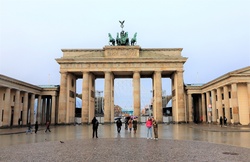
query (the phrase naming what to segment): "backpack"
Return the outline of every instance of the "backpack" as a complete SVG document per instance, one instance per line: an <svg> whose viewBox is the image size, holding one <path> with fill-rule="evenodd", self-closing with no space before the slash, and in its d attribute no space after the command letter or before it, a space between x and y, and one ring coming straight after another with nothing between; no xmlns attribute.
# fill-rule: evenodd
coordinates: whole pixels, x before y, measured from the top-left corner
<svg viewBox="0 0 250 162"><path fill-rule="evenodd" d="M94 125L96 127L100 126L99 125L99 123L97 119Z"/></svg>

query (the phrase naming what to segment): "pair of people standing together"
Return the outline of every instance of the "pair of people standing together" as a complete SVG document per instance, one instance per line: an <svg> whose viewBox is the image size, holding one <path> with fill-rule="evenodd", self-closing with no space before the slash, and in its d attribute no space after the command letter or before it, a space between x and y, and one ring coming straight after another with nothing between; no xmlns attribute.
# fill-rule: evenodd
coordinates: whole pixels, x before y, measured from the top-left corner
<svg viewBox="0 0 250 162"><path fill-rule="evenodd" d="M151 118L149 117L146 122L147 132L147 139L149 139L149 138L153 139L152 134L152 126L154 130L154 139L158 140L158 124L154 118L154 117Z"/></svg>

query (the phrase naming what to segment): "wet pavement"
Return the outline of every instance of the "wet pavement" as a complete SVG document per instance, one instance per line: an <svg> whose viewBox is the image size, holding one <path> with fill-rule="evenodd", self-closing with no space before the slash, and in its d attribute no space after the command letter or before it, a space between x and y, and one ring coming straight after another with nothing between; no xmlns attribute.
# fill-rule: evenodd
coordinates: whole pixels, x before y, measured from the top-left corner
<svg viewBox="0 0 250 162"><path fill-rule="evenodd" d="M217 125L209 124L159 124L159 141L146 139L146 129L145 124L139 124L137 133L130 132L122 127L122 131L118 135L115 124L100 124L98 131L98 139L92 139L92 125L83 125L51 126L51 132L45 133L45 127L39 127L38 133L26 134L25 132L27 128L0 129L0 161L61 161L60 158L64 158L64 161L119 161L144 161L195 161L249 161L250 157L250 126L233 126L221 127ZM23 153L13 155L12 152L21 152ZM94 154L93 152L98 150L98 153ZM31 151L32 155L27 156ZM123 153L116 152L119 150ZM147 152L146 156L143 152ZM56 148L58 151L54 152Z"/></svg>

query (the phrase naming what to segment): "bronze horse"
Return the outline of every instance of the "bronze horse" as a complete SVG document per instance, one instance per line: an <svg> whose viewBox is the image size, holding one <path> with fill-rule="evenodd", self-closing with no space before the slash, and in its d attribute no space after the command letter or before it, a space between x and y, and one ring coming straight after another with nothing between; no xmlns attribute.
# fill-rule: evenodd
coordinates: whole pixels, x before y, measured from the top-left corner
<svg viewBox="0 0 250 162"><path fill-rule="evenodd" d="M111 45L115 46L115 39L110 35L112 34L108 33L109 39L109 43L111 43Z"/></svg>
<svg viewBox="0 0 250 162"><path fill-rule="evenodd" d="M137 41L136 39L137 33L135 33L133 38L131 40L131 46L134 46Z"/></svg>

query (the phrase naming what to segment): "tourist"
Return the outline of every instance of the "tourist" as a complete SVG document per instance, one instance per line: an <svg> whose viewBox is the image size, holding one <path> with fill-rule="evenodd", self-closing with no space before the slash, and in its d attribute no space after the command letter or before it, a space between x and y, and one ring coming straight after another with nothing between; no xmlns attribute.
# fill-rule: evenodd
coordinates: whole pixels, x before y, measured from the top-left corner
<svg viewBox="0 0 250 162"><path fill-rule="evenodd" d="M223 119L221 115L220 117L220 124L221 128L223 124Z"/></svg>
<svg viewBox="0 0 250 162"><path fill-rule="evenodd" d="M38 129L38 121L36 121L35 126L35 133L37 133Z"/></svg>
<svg viewBox="0 0 250 162"><path fill-rule="evenodd" d="M21 124L21 119L19 117L18 121L18 125L20 128Z"/></svg>
<svg viewBox="0 0 250 162"><path fill-rule="evenodd" d="M122 124L122 120L121 122L120 118L118 118L116 124L118 133L120 133Z"/></svg>
<svg viewBox="0 0 250 162"><path fill-rule="evenodd" d="M129 118L127 117L125 117L125 130L128 130L128 124Z"/></svg>
<svg viewBox="0 0 250 162"><path fill-rule="evenodd" d="M225 115L224 117L224 124L226 127L227 123L227 119Z"/></svg>
<svg viewBox="0 0 250 162"><path fill-rule="evenodd" d="M50 130L50 121L47 121L46 125L46 129L45 132L50 131L48 132L52 132Z"/></svg>
<svg viewBox="0 0 250 162"><path fill-rule="evenodd" d="M152 121L154 132L154 139L157 140L158 140L158 124L156 120L155 121L154 117L152 117Z"/></svg>
<svg viewBox="0 0 250 162"><path fill-rule="evenodd" d="M132 129L132 123L133 121L131 117L128 122L128 127L131 133Z"/></svg>
<svg viewBox="0 0 250 162"><path fill-rule="evenodd" d="M92 120L92 122L93 128L92 126L93 130L93 139L95 135L97 139L98 137L97 131L98 129L99 123L97 119L96 118L95 116Z"/></svg>
<svg viewBox="0 0 250 162"><path fill-rule="evenodd" d="M149 117L146 122L147 132L147 139L151 138L152 140L152 119Z"/></svg>
<svg viewBox="0 0 250 162"><path fill-rule="evenodd" d="M137 130L137 122L138 124L136 116L133 121L133 129L135 134Z"/></svg>
<svg viewBox="0 0 250 162"><path fill-rule="evenodd" d="M29 133L33 134L32 133L32 127L30 121L27 125L28 129L26 132L26 134Z"/></svg>

